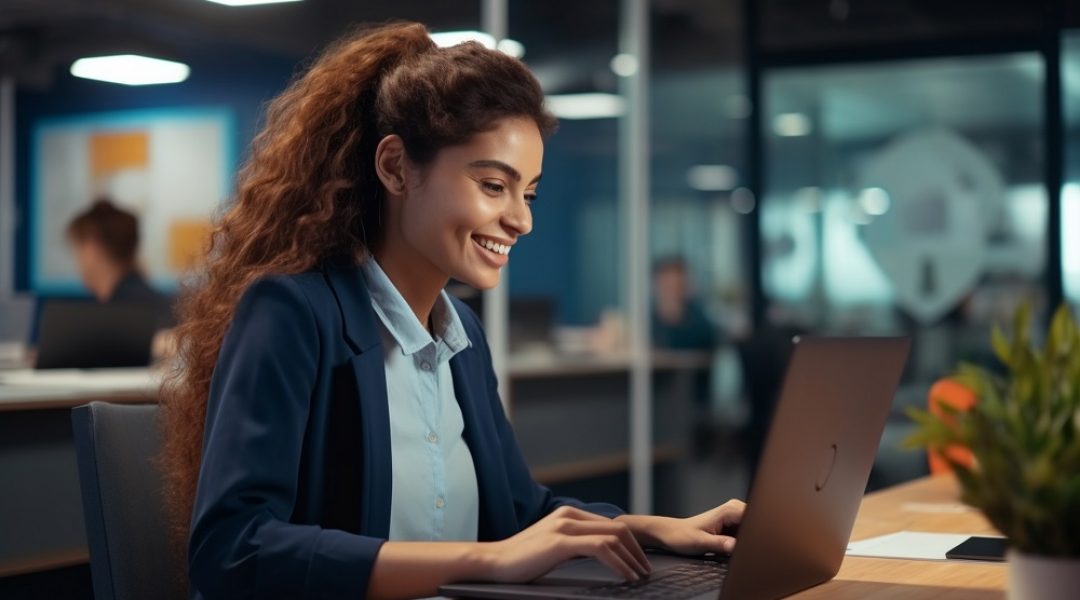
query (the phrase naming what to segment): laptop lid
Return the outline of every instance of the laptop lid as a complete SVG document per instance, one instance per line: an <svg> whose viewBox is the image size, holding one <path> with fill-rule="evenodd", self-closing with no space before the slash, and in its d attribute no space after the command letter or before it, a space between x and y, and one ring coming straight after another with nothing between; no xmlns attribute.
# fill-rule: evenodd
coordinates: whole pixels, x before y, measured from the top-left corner
<svg viewBox="0 0 1080 600"><path fill-rule="evenodd" d="M833 338L797 337L792 352L738 536L738 542L720 598L779 598L826 581L835 576L842 562L899 380L910 348L910 338Z"/></svg>
<svg viewBox="0 0 1080 600"><path fill-rule="evenodd" d="M152 341L159 324L160 307L150 303L124 302L101 304L89 300L48 300L42 308L35 369L64 368L102 368L147 366L150 362Z"/></svg>

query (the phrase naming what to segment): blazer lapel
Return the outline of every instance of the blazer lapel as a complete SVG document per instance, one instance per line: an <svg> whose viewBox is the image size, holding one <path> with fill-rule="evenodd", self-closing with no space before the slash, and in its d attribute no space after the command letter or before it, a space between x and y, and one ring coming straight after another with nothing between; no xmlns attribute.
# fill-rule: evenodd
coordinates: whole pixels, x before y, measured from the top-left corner
<svg viewBox="0 0 1080 600"><path fill-rule="evenodd" d="M362 446L362 486L361 521L362 531L369 536L388 538L391 512L392 478L392 461L387 390L385 375L385 361L380 347L351 358L359 399Z"/></svg>
<svg viewBox="0 0 1080 600"><path fill-rule="evenodd" d="M361 456L361 532L369 536L388 538L391 512L392 468L389 416L384 354L370 298L358 266L354 263L346 262L328 267L325 272L327 280L337 299L344 326L344 335L356 355L350 358L358 397L360 420Z"/></svg>
<svg viewBox="0 0 1080 600"><path fill-rule="evenodd" d="M479 524L478 539L483 541L504 539L517 532L517 520L513 510L514 506L502 460L503 454L494 425L493 416L488 404L483 365L478 362L476 341L473 346L460 352L450 360L456 398L461 409L464 423L463 437L470 450L476 471L479 501ZM469 330L470 337L475 333Z"/></svg>

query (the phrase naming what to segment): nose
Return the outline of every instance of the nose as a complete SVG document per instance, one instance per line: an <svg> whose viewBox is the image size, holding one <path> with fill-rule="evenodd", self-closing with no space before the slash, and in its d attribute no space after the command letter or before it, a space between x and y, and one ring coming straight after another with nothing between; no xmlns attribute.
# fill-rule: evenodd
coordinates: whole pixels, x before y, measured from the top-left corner
<svg viewBox="0 0 1080 600"><path fill-rule="evenodd" d="M523 196L510 203L503 215L502 222L503 226L513 232L515 236L524 236L531 232L533 224L531 210Z"/></svg>

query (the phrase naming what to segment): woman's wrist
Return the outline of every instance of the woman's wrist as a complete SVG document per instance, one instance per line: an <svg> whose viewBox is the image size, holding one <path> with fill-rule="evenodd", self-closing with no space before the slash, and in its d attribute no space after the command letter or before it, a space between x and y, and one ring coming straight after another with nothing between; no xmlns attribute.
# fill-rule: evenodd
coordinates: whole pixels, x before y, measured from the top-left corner
<svg viewBox="0 0 1080 600"><path fill-rule="evenodd" d="M496 581L498 573L498 542L477 542L473 543L463 544L462 555L460 562L461 566L461 580L488 581Z"/></svg>
<svg viewBox="0 0 1080 600"><path fill-rule="evenodd" d="M663 517L659 517L647 515L638 515L624 514L614 518L614 520L624 523L628 526L635 538L642 547L662 548L663 544L657 530Z"/></svg>

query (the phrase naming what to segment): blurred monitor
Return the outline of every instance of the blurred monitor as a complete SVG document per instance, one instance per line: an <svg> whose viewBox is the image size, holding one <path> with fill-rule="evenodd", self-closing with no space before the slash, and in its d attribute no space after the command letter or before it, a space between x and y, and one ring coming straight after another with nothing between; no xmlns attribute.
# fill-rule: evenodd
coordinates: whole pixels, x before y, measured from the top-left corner
<svg viewBox="0 0 1080 600"><path fill-rule="evenodd" d="M0 341L7 342L23 342L28 338L34 310L34 300L32 296L27 295L23 296L12 296L0 299Z"/></svg>
<svg viewBox="0 0 1080 600"><path fill-rule="evenodd" d="M538 297L514 297L510 298L509 315L509 335L510 351L519 352L537 348L548 349L552 348L552 334L554 325L555 301L552 297L536 296Z"/></svg>
<svg viewBox="0 0 1080 600"><path fill-rule="evenodd" d="M112 303L104 304L83 300L49 300L42 308L35 369L136 367L150 365L152 341L159 324L160 306L148 303Z"/></svg>

